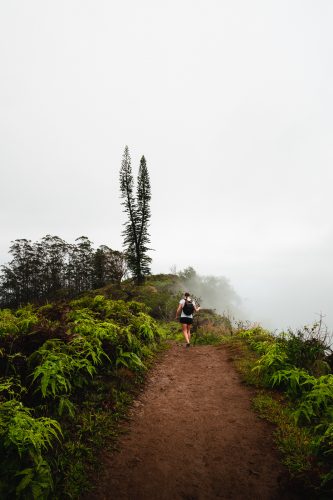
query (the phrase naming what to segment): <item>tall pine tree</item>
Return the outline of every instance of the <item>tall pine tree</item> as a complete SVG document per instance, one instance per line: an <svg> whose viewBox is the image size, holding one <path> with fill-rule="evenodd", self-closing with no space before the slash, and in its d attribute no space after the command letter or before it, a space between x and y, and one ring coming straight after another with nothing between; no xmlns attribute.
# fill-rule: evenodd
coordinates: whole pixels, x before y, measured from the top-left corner
<svg viewBox="0 0 333 500"><path fill-rule="evenodd" d="M124 152L120 172L120 188L123 201L124 210L128 217L123 230L125 254L129 270L138 284L143 284L146 275L150 273L150 265L151 259L147 254L149 249L147 245L150 243L150 236L148 232L148 225L151 214L149 204L151 197L151 192L149 176L145 158L143 155L141 159L137 182L137 187L136 198L134 195L134 181L131 166L131 160L128 148L126 145Z"/></svg>
<svg viewBox="0 0 333 500"><path fill-rule="evenodd" d="M150 245L150 236L148 232L148 226L151 215L149 203L151 199L151 191L149 175L145 157L142 156L139 169L137 187L137 208L139 224L138 242L138 246L140 253L140 260L141 272L143 276L149 274L150 274L150 264L152 259L147 254L150 248L146 245Z"/></svg>

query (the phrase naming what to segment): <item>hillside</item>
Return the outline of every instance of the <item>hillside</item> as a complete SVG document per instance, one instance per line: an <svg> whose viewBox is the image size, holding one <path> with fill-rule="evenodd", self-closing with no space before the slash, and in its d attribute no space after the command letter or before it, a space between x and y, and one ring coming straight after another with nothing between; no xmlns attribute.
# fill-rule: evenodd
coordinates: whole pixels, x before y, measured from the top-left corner
<svg viewBox="0 0 333 500"><path fill-rule="evenodd" d="M179 327L166 322L174 316L178 300L180 283L176 276L154 276L143 286L137 287L129 282L119 285L113 285L84 294L71 301L61 301L40 306L28 305L15 311L7 309L0 310L0 421L1 425L0 498L24 497L51 498L77 497L87 485L87 471L94 468L96 452L115 431L116 422L124 413L134 394L142 382L156 352L162 349L168 336ZM223 319L213 312L206 311L203 315L217 325Z"/></svg>
<svg viewBox="0 0 333 500"><path fill-rule="evenodd" d="M150 499L158 484L165 485L158 498L253 498L253 494L266 498L332 497L332 457L333 359L321 323L296 331L273 335L258 326L244 325L232 326L229 318L217 314L214 310L203 309L195 317L191 349L185 349L179 323L174 321L175 311L185 286L177 275L152 275L142 287L127 281L84 293L72 300L0 310L0 497L5 499L130 498L130 492L136 488L136 498ZM272 428L255 416L254 410L264 419L274 424L274 443L272 439ZM189 462L191 470L182 483L184 471L180 464ZM120 439L125 430L129 439ZM112 482L114 491L107 489ZM150 475L153 469L156 482Z"/></svg>

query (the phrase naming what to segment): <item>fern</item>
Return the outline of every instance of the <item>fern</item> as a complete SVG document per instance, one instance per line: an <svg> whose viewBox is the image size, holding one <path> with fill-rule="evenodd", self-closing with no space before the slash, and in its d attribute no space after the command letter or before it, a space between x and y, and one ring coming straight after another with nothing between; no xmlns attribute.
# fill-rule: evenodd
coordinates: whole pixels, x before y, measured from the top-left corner
<svg viewBox="0 0 333 500"><path fill-rule="evenodd" d="M275 372L279 370L283 370L289 368L288 362L286 354L278 343L273 343L268 347L266 352L257 362L252 371L256 371L262 374L269 380L270 376Z"/></svg>
<svg viewBox="0 0 333 500"><path fill-rule="evenodd" d="M2 309L4 310L0 310L0 337L1 335L10 334L15 334L19 332L18 322L18 318L13 314L11 310L7 309Z"/></svg>
<svg viewBox="0 0 333 500"><path fill-rule="evenodd" d="M311 376L304 370L296 368L292 368L288 369L275 371L270 377L270 381L272 386L282 386L286 387L289 394L293 396L297 396L313 385L315 382L315 378Z"/></svg>
<svg viewBox="0 0 333 500"><path fill-rule="evenodd" d="M75 406L67 397L63 396L62 396L60 397L59 398L58 409L58 413L61 417L66 411L70 417L74 417L75 413Z"/></svg>
<svg viewBox="0 0 333 500"><path fill-rule="evenodd" d="M306 421L310 422L314 419L319 419L329 414L331 419L333 411L333 375L326 375L315 379L313 376L311 389L304 394L300 402L299 406L294 413L294 415L297 421L301 418L305 418Z"/></svg>
<svg viewBox="0 0 333 500"><path fill-rule="evenodd" d="M16 311L16 315L18 318L17 326L20 333L27 333L31 331L32 327L36 325L38 323L39 319L37 315L35 313L32 305L27 305L26 307L19 309Z"/></svg>
<svg viewBox="0 0 333 500"><path fill-rule="evenodd" d="M71 393L71 384L69 378L74 369L71 357L64 353L57 353L49 352L44 362L36 367L33 373L33 382L40 378L40 387L43 397L51 396L55 396L59 394L67 393Z"/></svg>
<svg viewBox="0 0 333 500"><path fill-rule="evenodd" d="M44 417L34 418L30 409L25 407L15 399L0 403L0 443L4 453L1 459L1 481L2 485L7 483L7 493L15 491L17 497L24 495L24 498L43 498L52 490L53 484L49 465L42 455L43 450L52 449L54 440L60 440L62 433L61 428L58 422L52 419ZM13 465L7 469L6 464L7 457L11 457L12 463L15 458L16 453L16 467L20 467L12 478ZM29 465L20 470L23 464ZM20 480L17 485L17 479L23 476Z"/></svg>
<svg viewBox="0 0 333 500"><path fill-rule="evenodd" d="M121 347L118 350L118 355L116 361L116 366L117 368L120 364L130 369L135 370L144 370L147 368L146 367L138 355L132 352L124 352Z"/></svg>
<svg viewBox="0 0 333 500"><path fill-rule="evenodd" d="M23 385L22 387L20 380L16 378L10 377L8 378L4 377L0 377L0 401L3 399L16 399L28 391Z"/></svg>
<svg viewBox="0 0 333 500"><path fill-rule="evenodd" d="M76 358L84 358L91 361L95 365L99 365L103 363L103 358L110 360L109 358L102 348L101 340L95 337L86 338L82 336L76 336L70 343L68 347L73 356L75 355Z"/></svg>

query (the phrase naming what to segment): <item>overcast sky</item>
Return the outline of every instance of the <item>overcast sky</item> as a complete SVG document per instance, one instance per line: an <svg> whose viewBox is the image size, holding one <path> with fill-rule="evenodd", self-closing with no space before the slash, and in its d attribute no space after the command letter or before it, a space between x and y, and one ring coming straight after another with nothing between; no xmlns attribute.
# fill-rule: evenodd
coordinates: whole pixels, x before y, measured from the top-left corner
<svg viewBox="0 0 333 500"><path fill-rule="evenodd" d="M152 187L151 237L154 274L191 266L200 274L226 277L243 301L244 316L275 329L300 326L315 321L319 312L325 313L327 324L333 329L333 230L332 226L333 152L333 2L329 0L129 0L125 1L99 0L1 0L0 5L0 127L1 203L0 263L7 262L10 241L20 237L35 240L52 233L72 243L77 236L86 235L95 243L121 250L123 217L119 194L119 169L124 146L128 144L135 174L142 154L146 156Z"/></svg>

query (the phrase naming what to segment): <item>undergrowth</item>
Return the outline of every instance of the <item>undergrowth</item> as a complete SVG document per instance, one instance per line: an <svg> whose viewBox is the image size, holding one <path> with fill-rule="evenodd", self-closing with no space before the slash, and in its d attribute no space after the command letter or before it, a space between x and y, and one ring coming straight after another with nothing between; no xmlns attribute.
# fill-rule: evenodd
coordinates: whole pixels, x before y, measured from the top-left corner
<svg viewBox="0 0 333 500"><path fill-rule="evenodd" d="M144 304L134 301L112 300L100 295L82 297L69 303L48 304L38 308L30 305L16 311L0 310L0 497L4 499L19 498L48 499L76 498L90 487L90 477L98 464L98 453L107 444L111 447L119 430L118 421L125 416L134 395L144 380L156 352L163 348L163 342L167 333L167 326L157 323L149 314L149 310Z"/></svg>
<svg viewBox="0 0 333 500"><path fill-rule="evenodd" d="M333 392L332 357L326 330L322 332L320 323L294 332L290 331L274 336L260 327L236 330L234 337L224 337L224 343L229 347L230 357L245 382L256 386L259 392L253 401L254 407L260 415L276 425L275 435L277 444L283 455L283 460L293 477L301 481L314 496L329 495L333 494Z"/></svg>

